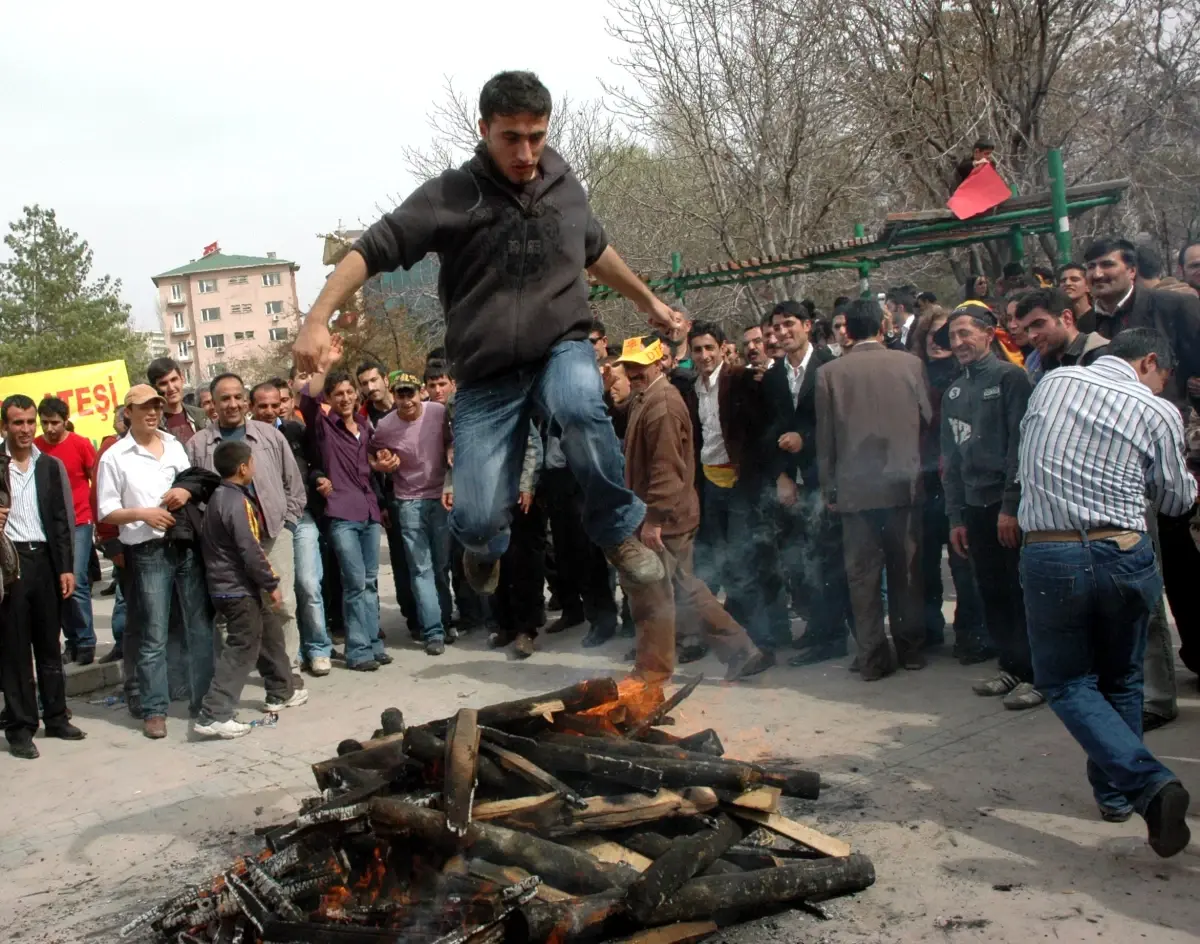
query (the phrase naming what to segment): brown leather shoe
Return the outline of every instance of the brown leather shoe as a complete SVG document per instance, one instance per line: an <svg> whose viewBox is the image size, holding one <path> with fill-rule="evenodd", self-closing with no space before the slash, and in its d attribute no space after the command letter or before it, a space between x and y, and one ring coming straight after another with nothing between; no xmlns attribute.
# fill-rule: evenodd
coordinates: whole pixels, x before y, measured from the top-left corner
<svg viewBox="0 0 1200 944"><path fill-rule="evenodd" d="M143 733L145 737L152 739L161 739L166 737L166 718L163 716L152 716L144 719L143 724Z"/></svg>

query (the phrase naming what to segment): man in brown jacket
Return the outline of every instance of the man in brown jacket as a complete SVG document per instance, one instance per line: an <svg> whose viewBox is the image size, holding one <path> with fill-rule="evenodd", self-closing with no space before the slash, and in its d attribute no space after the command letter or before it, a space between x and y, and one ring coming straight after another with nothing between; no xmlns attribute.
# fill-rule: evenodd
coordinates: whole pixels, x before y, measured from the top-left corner
<svg viewBox="0 0 1200 944"><path fill-rule="evenodd" d="M693 544L699 524L699 503L695 488L694 426L682 396L663 374L661 362L666 352L660 340L645 337L626 340L619 363L623 364L635 397L625 437L626 485L648 506L640 532L641 540L663 560L667 577L658 583L639 587L626 587L637 632L635 674L649 681L663 681L673 675L675 658L675 596L698 617L709 644L728 668L726 679L731 681L761 672L773 664L773 658L756 647L747 634L693 572Z"/></svg>
<svg viewBox="0 0 1200 944"><path fill-rule="evenodd" d="M847 306L845 330L854 343L847 355L823 366L817 373L816 408L818 473L826 503L842 516L844 551L859 653L857 662L864 681L878 680L896 670L883 626L882 575L886 567L889 619L897 656L905 669L916 670L926 665L921 651L925 637L919 552L921 479L920 437L922 424L930 423L932 411L921 361L908 352L887 350L881 339L882 314L876 302L862 299Z"/></svg>

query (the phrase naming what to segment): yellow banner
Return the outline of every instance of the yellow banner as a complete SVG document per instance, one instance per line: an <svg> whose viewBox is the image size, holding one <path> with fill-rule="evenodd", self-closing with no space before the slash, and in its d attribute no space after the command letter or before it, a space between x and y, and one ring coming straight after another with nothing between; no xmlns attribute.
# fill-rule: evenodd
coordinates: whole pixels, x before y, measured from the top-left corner
<svg viewBox="0 0 1200 944"><path fill-rule="evenodd" d="M47 371L0 377L0 401L13 394L24 394L34 400L35 404L45 397L59 397L67 403L75 432L98 445L103 438L113 432L113 413L121 404L130 386L124 361L115 360Z"/></svg>

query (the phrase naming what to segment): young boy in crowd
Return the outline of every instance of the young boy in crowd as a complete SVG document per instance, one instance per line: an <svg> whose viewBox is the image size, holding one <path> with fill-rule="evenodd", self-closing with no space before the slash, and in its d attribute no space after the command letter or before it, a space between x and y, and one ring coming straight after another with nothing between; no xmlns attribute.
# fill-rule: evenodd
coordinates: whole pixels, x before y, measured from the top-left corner
<svg viewBox="0 0 1200 944"><path fill-rule="evenodd" d="M213 456L214 467L223 480L208 502L203 525L202 545L208 588L215 606L227 624L226 638L211 685L204 697L194 730L198 735L231 739L249 734L251 725L235 720L235 710L252 665L256 666L264 681L267 694L263 710L269 712L306 703L309 694L292 675L279 611L283 598L278 576L270 565L260 540L264 529L262 509L251 486L254 475L254 461L249 444L242 440L227 440L218 445Z"/></svg>

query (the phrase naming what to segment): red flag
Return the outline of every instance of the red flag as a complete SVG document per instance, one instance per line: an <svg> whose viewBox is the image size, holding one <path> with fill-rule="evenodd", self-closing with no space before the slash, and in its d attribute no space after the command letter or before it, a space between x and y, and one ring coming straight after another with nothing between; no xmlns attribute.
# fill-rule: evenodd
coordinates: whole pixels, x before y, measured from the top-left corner
<svg viewBox="0 0 1200 944"><path fill-rule="evenodd" d="M960 221L976 216L1001 204L1012 196L1012 191L999 175L991 163L986 161L975 166L969 176L955 191L946 204Z"/></svg>
<svg viewBox="0 0 1200 944"><path fill-rule="evenodd" d="M205 256L219 252L219 246L217 242L214 242L204 247L202 255Z"/></svg>

